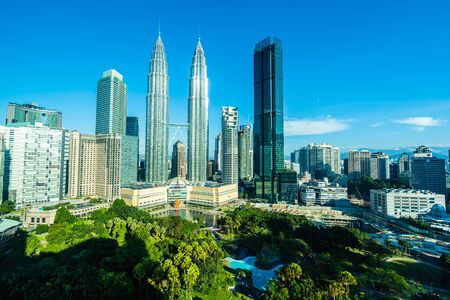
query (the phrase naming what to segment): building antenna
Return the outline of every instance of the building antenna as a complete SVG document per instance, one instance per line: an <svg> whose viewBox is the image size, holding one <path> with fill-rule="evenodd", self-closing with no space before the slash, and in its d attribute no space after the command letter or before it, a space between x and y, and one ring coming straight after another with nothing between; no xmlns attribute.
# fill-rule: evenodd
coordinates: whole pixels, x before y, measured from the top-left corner
<svg viewBox="0 0 450 300"><path fill-rule="evenodd" d="M158 34L159 36L161 32L160 29L160 19L158 19Z"/></svg>

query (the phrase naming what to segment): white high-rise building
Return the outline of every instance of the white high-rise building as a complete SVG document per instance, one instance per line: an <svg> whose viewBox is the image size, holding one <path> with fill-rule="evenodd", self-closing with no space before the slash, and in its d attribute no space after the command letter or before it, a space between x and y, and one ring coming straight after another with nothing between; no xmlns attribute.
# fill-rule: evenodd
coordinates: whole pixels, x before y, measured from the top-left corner
<svg viewBox="0 0 450 300"><path fill-rule="evenodd" d="M68 143L65 131L60 129L52 129L43 126L37 122L35 126L11 127L0 126L0 133L4 138L4 174L6 183L3 187L6 199L15 202L15 207L20 208L30 204L58 201L64 198L66 190L66 169L68 161L67 153Z"/></svg>
<svg viewBox="0 0 450 300"><path fill-rule="evenodd" d="M147 113L146 142L146 181L152 183L165 183L168 179L168 121L169 99L169 87L168 66L166 58L165 49L159 33L152 52L148 77Z"/></svg>
<svg viewBox="0 0 450 300"><path fill-rule="evenodd" d="M223 161L222 176L222 182L227 184L234 183L238 183L238 112L236 107L230 107L232 106L225 107L225 105L222 109L222 136L223 156L222 163Z"/></svg>
<svg viewBox="0 0 450 300"><path fill-rule="evenodd" d="M371 153L367 150L350 150L348 153L348 178L353 180L357 180L365 176L370 176L370 159Z"/></svg>
<svg viewBox="0 0 450 300"><path fill-rule="evenodd" d="M208 82L206 61L203 49L199 38L194 54L191 67L191 71L189 85L188 114L189 129L188 130L188 180L195 182L205 182L207 178L208 147L209 125L208 109L209 103Z"/></svg>
<svg viewBox="0 0 450 300"><path fill-rule="evenodd" d="M127 92L127 86L123 80L123 76L113 68L104 72L102 78L98 80L97 87L97 97L96 120L96 134L119 134L124 135L126 131L126 114Z"/></svg>
<svg viewBox="0 0 450 300"><path fill-rule="evenodd" d="M375 153L371 153L370 162L370 177L374 179L381 180L386 180L390 179L390 166L389 168L390 162L389 157L388 155L381 152L377 152Z"/></svg>
<svg viewBox="0 0 450 300"><path fill-rule="evenodd" d="M299 169L301 173L306 172L306 171L310 173L315 177L321 173L326 176L332 176L341 173L340 158L340 152L339 148L332 146L328 144L311 144L298 150L291 154L291 161L299 164Z"/></svg>

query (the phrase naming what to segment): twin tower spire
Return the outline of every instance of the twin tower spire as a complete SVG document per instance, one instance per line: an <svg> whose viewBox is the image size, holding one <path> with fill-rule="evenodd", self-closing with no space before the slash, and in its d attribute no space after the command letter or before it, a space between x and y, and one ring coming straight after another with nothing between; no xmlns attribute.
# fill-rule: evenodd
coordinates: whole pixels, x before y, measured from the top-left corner
<svg viewBox="0 0 450 300"><path fill-rule="evenodd" d="M168 123L169 101L169 85L168 66L164 46L159 32L152 52L148 77L146 142L146 182L161 184L167 181L168 177ZM193 56L189 84L188 113L188 162L187 179L196 182L205 182L207 177L208 144L209 128L208 109L209 103L207 70L205 57L203 48L199 39Z"/></svg>

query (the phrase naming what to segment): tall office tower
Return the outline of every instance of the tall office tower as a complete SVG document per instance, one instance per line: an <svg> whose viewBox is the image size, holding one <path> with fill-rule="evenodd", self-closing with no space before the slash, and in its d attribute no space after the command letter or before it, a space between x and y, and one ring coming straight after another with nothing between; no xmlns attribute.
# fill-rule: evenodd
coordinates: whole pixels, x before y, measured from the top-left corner
<svg viewBox="0 0 450 300"><path fill-rule="evenodd" d="M112 134L108 135L97 135L97 149L96 153L97 157L96 162L97 166L96 179L96 194L101 197L110 201L112 201L120 197L121 164L122 136L117 134Z"/></svg>
<svg viewBox="0 0 450 300"><path fill-rule="evenodd" d="M209 160L208 163L208 172L207 176L208 180L213 181L215 178L216 172L218 171L217 166L217 162L214 160Z"/></svg>
<svg viewBox="0 0 450 300"><path fill-rule="evenodd" d="M121 181L120 179L121 186L126 185L137 182L138 164L138 153L139 141L137 136L124 135L126 136L122 136L121 162Z"/></svg>
<svg viewBox="0 0 450 300"><path fill-rule="evenodd" d="M216 136L215 141L215 143L214 158L217 164L217 166L218 170L222 171L222 133L220 133Z"/></svg>
<svg viewBox="0 0 450 300"><path fill-rule="evenodd" d="M5 156L5 144L4 135L2 134L0 134L0 203L2 202L4 198L3 193L4 178Z"/></svg>
<svg viewBox="0 0 450 300"><path fill-rule="evenodd" d="M238 116L238 112L236 107L227 106L229 107L222 106L222 134L223 156L222 182L229 184L234 183L238 183Z"/></svg>
<svg viewBox="0 0 450 300"><path fill-rule="evenodd" d="M299 164L299 173L309 172L314 178L318 178L334 176L341 173L341 169L340 152L339 148L326 144L311 144L294 151L291 156L295 163Z"/></svg>
<svg viewBox="0 0 450 300"><path fill-rule="evenodd" d="M341 174L341 164L340 151L338 147L333 147L332 150L332 165L331 169L334 174Z"/></svg>
<svg viewBox="0 0 450 300"><path fill-rule="evenodd" d="M344 158L343 161L343 173L344 175L348 175L349 174L348 171L348 158Z"/></svg>
<svg viewBox="0 0 450 300"><path fill-rule="evenodd" d="M370 157L371 155L369 151L365 150L350 150L348 153L348 178L352 180L357 180L361 178L361 177L370 176Z"/></svg>
<svg viewBox="0 0 450 300"><path fill-rule="evenodd" d="M69 184L69 188L68 197L73 198L81 196L94 195L96 194L96 177L97 167L96 163L97 153L97 140L96 135L81 134L74 130L70 135Z"/></svg>
<svg viewBox="0 0 450 300"><path fill-rule="evenodd" d="M400 179L399 172L399 166L398 162L391 162L389 165L390 179L394 179L396 180Z"/></svg>
<svg viewBox="0 0 450 300"><path fill-rule="evenodd" d="M254 58L254 167L256 190L256 196L274 202L278 200L277 191L277 183L278 173L282 171L284 166L284 127L283 104L283 77L282 54L282 46L281 41L275 38L267 38L255 45Z"/></svg>
<svg viewBox="0 0 450 300"><path fill-rule="evenodd" d="M95 135L81 134L73 130L70 135L69 181L68 197L90 196L95 195L106 200L111 201L119 198L120 183L121 175L121 162L122 136L117 134L105 135Z"/></svg>
<svg viewBox="0 0 450 300"><path fill-rule="evenodd" d="M103 77L97 82L97 97L96 120L96 134L119 134L124 135L126 131L126 113L127 91L127 85L124 83L122 74L113 69L111 69L103 73Z"/></svg>
<svg viewBox="0 0 450 300"><path fill-rule="evenodd" d="M22 105L14 103L9 103L7 107L6 125L17 123L23 123L31 125L35 125L37 123L41 123L45 126L55 129L62 129L62 113L56 110L50 109L46 109L45 107L41 107L36 104L24 104Z"/></svg>
<svg viewBox="0 0 450 300"><path fill-rule="evenodd" d="M373 179L382 180L386 180L390 179L390 162L389 157L387 154L380 152L374 152L376 153L371 153L370 162L370 175Z"/></svg>
<svg viewBox="0 0 450 300"><path fill-rule="evenodd" d="M140 157L139 161L138 174L138 181L141 182L145 182L145 159Z"/></svg>
<svg viewBox="0 0 450 300"><path fill-rule="evenodd" d="M140 165L139 164L139 151L140 147L139 134L139 121L138 117L136 117L128 116L126 120L126 136L130 136L137 137L137 149L135 154L136 156L136 166ZM137 179L137 175L136 173L136 177Z"/></svg>
<svg viewBox="0 0 450 300"><path fill-rule="evenodd" d="M70 133L68 130L62 129L62 142L63 146L61 151L61 163L60 194L61 199L63 199L68 196L69 188L69 174L70 152Z"/></svg>
<svg viewBox="0 0 450 300"><path fill-rule="evenodd" d="M126 135L131 136L139 136L139 121L138 117L131 116L127 116L126 119Z"/></svg>
<svg viewBox="0 0 450 300"><path fill-rule="evenodd" d="M4 168L4 181L5 185L3 187L5 198L15 203L16 208L20 208L28 204L43 203L54 201L58 201L64 198L64 189L66 185L65 169L67 162L66 152L65 148L69 146L66 142L64 131L59 129L52 129L39 125L33 126L29 125L20 127L10 127L0 126L0 133L4 138L4 144L5 150L4 157L5 161Z"/></svg>
<svg viewBox="0 0 450 300"><path fill-rule="evenodd" d="M309 158L310 152L308 147L303 147L298 150L298 157L299 169L299 173L301 174L305 172L310 172L310 162L309 164L310 159Z"/></svg>
<svg viewBox="0 0 450 300"><path fill-rule="evenodd" d="M408 154L406 153L402 153L398 160L399 170L399 174L403 173L404 172L409 172L410 170L410 158Z"/></svg>
<svg viewBox="0 0 450 300"><path fill-rule="evenodd" d="M309 158L309 171L315 179L316 178L320 177L319 174L321 174L326 177L341 173L340 162L340 153L339 148L330 146L329 144L312 144L307 147L309 153L307 157Z"/></svg>
<svg viewBox="0 0 450 300"><path fill-rule="evenodd" d="M171 170L171 178L178 177L182 178L186 178L187 169L186 171L187 166L186 161L186 145L179 140L173 145L172 159Z"/></svg>
<svg viewBox="0 0 450 300"><path fill-rule="evenodd" d="M298 149L291 152L290 157L291 164L292 163L299 163L299 152L300 152Z"/></svg>
<svg viewBox="0 0 450 300"><path fill-rule="evenodd" d="M245 180L247 181L253 178L253 127L249 124L241 126L238 135L238 142L239 150L238 148L239 160L238 166L239 174L239 179Z"/></svg>
<svg viewBox="0 0 450 300"><path fill-rule="evenodd" d="M195 182L202 182L206 181L207 172L209 127L208 110L209 103L208 88L209 84L208 82L206 61L203 49L199 39L195 50L191 68L191 75L189 83L188 118L189 125L188 134L188 179Z"/></svg>
<svg viewBox="0 0 450 300"><path fill-rule="evenodd" d="M152 53L148 78L147 113L146 144L146 181L152 183L163 183L168 180L168 119L169 97L169 87L168 66L166 58L165 49L160 34L158 34Z"/></svg>
<svg viewBox="0 0 450 300"><path fill-rule="evenodd" d="M412 188L419 190L427 190L439 194L446 194L446 183L445 160L433 157L431 150L427 147L423 146L419 146L413 154L411 161L411 182Z"/></svg>

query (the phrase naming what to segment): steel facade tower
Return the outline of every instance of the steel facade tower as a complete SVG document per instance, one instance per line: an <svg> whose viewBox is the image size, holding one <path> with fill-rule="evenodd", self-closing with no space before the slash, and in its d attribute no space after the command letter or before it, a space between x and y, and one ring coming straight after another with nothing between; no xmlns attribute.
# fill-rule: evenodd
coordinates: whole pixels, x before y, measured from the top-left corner
<svg viewBox="0 0 450 300"><path fill-rule="evenodd" d="M215 146L214 155L214 159L217 165L217 169L221 171L222 169L222 134L221 132L216 136L215 141Z"/></svg>
<svg viewBox="0 0 450 300"><path fill-rule="evenodd" d="M153 183L162 183L168 180L168 116L169 94L169 85L168 68L164 46L159 33L152 52L148 77L147 112L146 122L147 120L146 135L146 181Z"/></svg>
<svg viewBox="0 0 450 300"><path fill-rule="evenodd" d="M222 182L229 184L234 183L238 183L238 111L236 107L227 106L229 107L222 106L222 125L223 159L222 178Z"/></svg>
<svg viewBox="0 0 450 300"><path fill-rule="evenodd" d="M254 57L254 167L256 190L256 196L273 202L277 202L277 181L278 173L284 169L284 128L283 105L283 80L282 57L282 46L281 41L275 38L266 38L255 46Z"/></svg>
<svg viewBox="0 0 450 300"><path fill-rule="evenodd" d="M239 179L247 181L253 178L253 129L250 124L246 124L241 126L238 133L239 161L238 165Z"/></svg>
<svg viewBox="0 0 450 300"><path fill-rule="evenodd" d="M209 129L208 108L209 104L207 71L205 55L199 38L194 54L191 67L191 75L189 83L188 116L189 127L188 132L188 179L195 182L205 182L207 178L208 144Z"/></svg>

